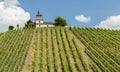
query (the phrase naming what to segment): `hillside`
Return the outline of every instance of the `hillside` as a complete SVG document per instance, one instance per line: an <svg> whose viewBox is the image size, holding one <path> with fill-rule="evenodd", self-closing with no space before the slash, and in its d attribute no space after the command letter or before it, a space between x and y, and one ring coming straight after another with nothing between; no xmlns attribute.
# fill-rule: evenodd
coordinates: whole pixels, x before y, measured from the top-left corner
<svg viewBox="0 0 120 72"><path fill-rule="evenodd" d="M39 28L35 29L23 29L19 30L9 31L3 34L0 33L0 72L120 72L120 31L108 30L97 29L87 28Z"/></svg>

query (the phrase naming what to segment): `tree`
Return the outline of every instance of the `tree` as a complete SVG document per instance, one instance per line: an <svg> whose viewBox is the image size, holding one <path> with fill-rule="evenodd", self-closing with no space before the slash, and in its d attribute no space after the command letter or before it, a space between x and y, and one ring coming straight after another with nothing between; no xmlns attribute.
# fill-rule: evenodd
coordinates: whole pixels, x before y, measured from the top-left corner
<svg viewBox="0 0 120 72"><path fill-rule="evenodd" d="M60 16L56 17L54 21L55 21L54 25L59 26L66 26L67 24L66 20Z"/></svg>
<svg viewBox="0 0 120 72"><path fill-rule="evenodd" d="M25 27L29 28L27 27L34 27L34 24L32 20L30 19L26 22Z"/></svg>
<svg viewBox="0 0 120 72"><path fill-rule="evenodd" d="M27 22L27 24L33 23L33 22L30 18Z"/></svg>
<svg viewBox="0 0 120 72"><path fill-rule="evenodd" d="M9 30L13 30L14 28L14 26L10 25L9 28Z"/></svg>

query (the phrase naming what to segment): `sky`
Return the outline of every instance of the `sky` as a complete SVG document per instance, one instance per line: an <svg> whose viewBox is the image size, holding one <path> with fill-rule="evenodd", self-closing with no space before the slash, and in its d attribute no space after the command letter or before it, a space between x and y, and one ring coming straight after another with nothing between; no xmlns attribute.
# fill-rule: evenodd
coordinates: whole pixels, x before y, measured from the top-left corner
<svg viewBox="0 0 120 72"><path fill-rule="evenodd" d="M0 32L9 30L8 29L9 24L10 25L14 25L16 27L18 23L21 27L23 27L26 21L30 19L33 19L31 20L35 21L35 16L38 10L40 11L40 12L43 16L44 21L50 22L54 22L54 19L58 16L60 16L66 19L67 21L68 26L85 27L94 27L114 29L120 29L120 0L0 0Z"/></svg>

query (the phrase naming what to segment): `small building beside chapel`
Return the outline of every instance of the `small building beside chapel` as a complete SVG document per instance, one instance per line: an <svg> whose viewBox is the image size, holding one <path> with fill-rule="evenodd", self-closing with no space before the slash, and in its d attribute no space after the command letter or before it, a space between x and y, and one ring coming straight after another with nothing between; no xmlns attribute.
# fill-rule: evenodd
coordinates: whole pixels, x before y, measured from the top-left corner
<svg viewBox="0 0 120 72"><path fill-rule="evenodd" d="M36 15L35 23L34 23L36 28L39 27L54 27L54 23L50 22L44 22L42 14L40 14L39 10Z"/></svg>

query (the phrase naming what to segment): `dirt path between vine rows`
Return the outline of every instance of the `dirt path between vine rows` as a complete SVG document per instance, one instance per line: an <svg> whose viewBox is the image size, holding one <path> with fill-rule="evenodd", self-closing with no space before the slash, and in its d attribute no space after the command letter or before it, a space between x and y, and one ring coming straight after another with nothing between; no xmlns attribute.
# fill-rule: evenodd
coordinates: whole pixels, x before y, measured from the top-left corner
<svg viewBox="0 0 120 72"><path fill-rule="evenodd" d="M83 56L85 61L87 64L90 71L90 72L94 72L93 71L90 66L90 60L91 60L89 56L85 53L85 50L86 46L79 40L81 39L78 39L70 30L70 32L74 35L72 36L76 38L80 48L81 48L81 52Z"/></svg>
<svg viewBox="0 0 120 72"><path fill-rule="evenodd" d="M34 32L31 44L30 43L30 48L29 48L27 56L25 62L24 66L22 70L22 72L32 72L32 64L34 59L35 47L36 34L36 30L35 28Z"/></svg>
<svg viewBox="0 0 120 72"><path fill-rule="evenodd" d="M81 49L81 52L84 58L84 59L87 64L89 68L90 72L94 72L93 71L89 66L90 62L90 58L89 57L85 52L85 48L86 48L84 44L77 38L78 43Z"/></svg>

